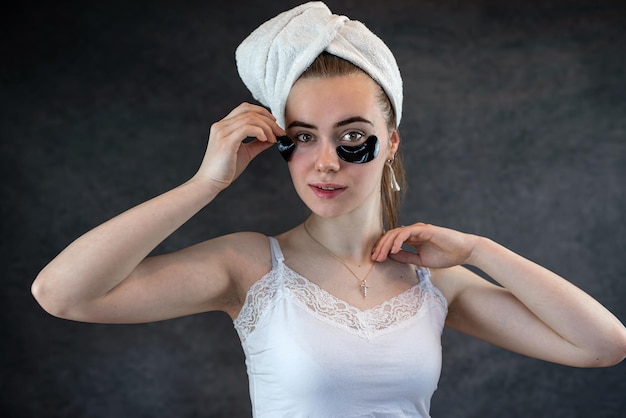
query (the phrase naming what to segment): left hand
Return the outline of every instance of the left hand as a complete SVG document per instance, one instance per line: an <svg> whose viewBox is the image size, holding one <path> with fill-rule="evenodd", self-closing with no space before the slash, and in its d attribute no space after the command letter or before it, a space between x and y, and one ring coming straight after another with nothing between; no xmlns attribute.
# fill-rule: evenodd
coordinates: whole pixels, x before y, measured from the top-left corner
<svg viewBox="0 0 626 418"><path fill-rule="evenodd" d="M477 236L463 233L454 230L421 223L417 223L412 225L398 228L388 231L381 237L375 245L372 254L372 259L376 261L381 262L389 258L402 263L414 264L418 266L432 268L445 268L468 263L473 253ZM403 244L407 244L415 248L416 254L402 249Z"/></svg>

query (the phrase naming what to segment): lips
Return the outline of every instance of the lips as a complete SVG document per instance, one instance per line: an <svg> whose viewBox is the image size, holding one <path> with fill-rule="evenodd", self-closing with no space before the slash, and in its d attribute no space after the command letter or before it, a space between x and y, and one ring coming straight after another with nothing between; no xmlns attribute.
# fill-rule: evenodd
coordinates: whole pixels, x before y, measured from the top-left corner
<svg viewBox="0 0 626 418"><path fill-rule="evenodd" d="M315 195L321 198L325 198L326 199L335 197L342 193L347 188L340 185L335 184L319 183L314 184L309 185Z"/></svg>

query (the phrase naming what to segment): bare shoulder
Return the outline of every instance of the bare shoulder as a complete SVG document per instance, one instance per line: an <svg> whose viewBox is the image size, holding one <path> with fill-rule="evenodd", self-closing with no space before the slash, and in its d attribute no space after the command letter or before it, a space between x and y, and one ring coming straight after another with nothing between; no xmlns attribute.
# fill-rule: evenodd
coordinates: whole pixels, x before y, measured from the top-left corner
<svg viewBox="0 0 626 418"><path fill-rule="evenodd" d="M503 298L507 298L508 291L500 286L494 284L480 276L464 266L457 266L453 267L431 270L431 281L441 292L448 302L448 313L445 325L474 336L479 326L472 322L476 318L493 309Z"/></svg>
<svg viewBox="0 0 626 418"><path fill-rule="evenodd" d="M270 249L269 238L265 235L255 232L237 232L218 237L211 240L214 244L226 250L232 250L239 256L246 256L252 260L255 260L259 258L267 258L267 261L272 261L266 257L270 257Z"/></svg>
<svg viewBox="0 0 626 418"><path fill-rule="evenodd" d="M455 293L454 275L450 268L444 268L440 269L434 268L430 268L430 278L431 282L442 294L447 301L449 305L453 302L456 291Z"/></svg>
<svg viewBox="0 0 626 418"><path fill-rule="evenodd" d="M222 263L226 263L233 278L242 281L244 287L246 282L254 282L271 269L271 254L269 238L262 234L254 232L238 232L219 237L199 245L205 247L203 252L216 254L222 259Z"/></svg>
<svg viewBox="0 0 626 418"><path fill-rule="evenodd" d="M461 266L456 266L448 268L431 269L431 281L435 287L439 289L448 302L452 306L461 294L471 288L481 288L485 286L491 286L489 283L473 272L465 267Z"/></svg>
<svg viewBox="0 0 626 418"><path fill-rule="evenodd" d="M270 243L269 238L265 235L254 232L239 232L227 235L215 239L212 245L217 245L220 249L218 252L223 259L228 263L228 267L238 301L238 305L242 304L249 289L253 284L271 270L272 265Z"/></svg>
<svg viewBox="0 0 626 418"><path fill-rule="evenodd" d="M175 276L187 278L189 283L198 283L193 292L199 297L203 294L209 296L203 297L207 302L204 310L223 310L233 317L237 315L251 285L271 270L271 254L269 238L262 234L251 232L238 232L213 238L182 250L165 256L159 267L174 266Z"/></svg>

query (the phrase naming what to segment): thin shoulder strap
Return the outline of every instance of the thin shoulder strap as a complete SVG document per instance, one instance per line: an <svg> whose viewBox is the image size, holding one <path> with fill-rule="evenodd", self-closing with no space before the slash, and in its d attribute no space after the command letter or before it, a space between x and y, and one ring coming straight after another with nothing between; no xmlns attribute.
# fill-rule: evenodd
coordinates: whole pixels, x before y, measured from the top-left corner
<svg viewBox="0 0 626 418"><path fill-rule="evenodd" d="M430 282L430 275L431 277L430 271L428 268L420 267L416 267L416 271L420 282Z"/></svg>
<svg viewBox="0 0 626 418"><path fill-rule="evenodd" d="M447 314L448 306L448 301L441 292L431 281L431 273L430 269L423 267L417 267L417 271L420 282L420 286L424 286L425 288L430 290L435 297L435 299L441 305Z"/></svg>
<svg viewBox="0 0 626 418"><path fill-rule="evenodd" d="M272 266L273 268L278 267L276 266L284 261L284 257L278 241L276 238L272 237L268 237L270 242L271 253L272 259Z"/></svg>

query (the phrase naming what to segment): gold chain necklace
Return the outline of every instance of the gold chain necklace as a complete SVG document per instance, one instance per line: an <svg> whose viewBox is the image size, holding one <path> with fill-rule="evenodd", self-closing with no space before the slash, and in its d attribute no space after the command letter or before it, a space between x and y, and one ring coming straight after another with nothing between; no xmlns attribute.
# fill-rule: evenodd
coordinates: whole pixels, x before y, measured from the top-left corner
<svg viewBox="0 0 626 418"><path fill-rule="evenodd" d="M305 230L309 237L317 244L328 254L339 262L360 282L359 286L361 291L364 299L367 295L367 290L370 288L367 284L367 279L369 276L375 265L373 262L363 279L359 277L341 258L336 255L325 246L313 236L309 230L306 221L303 224Z"/></svg>

